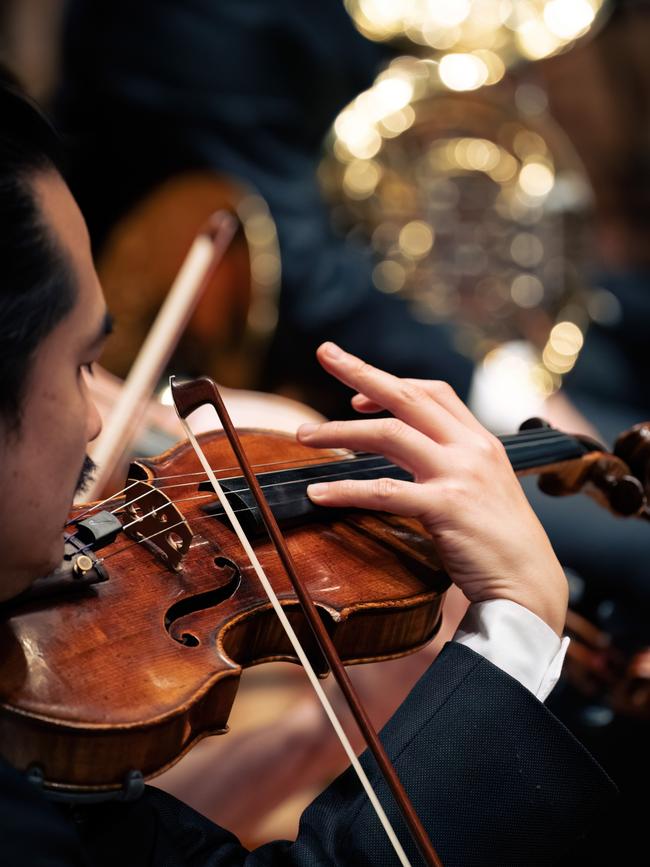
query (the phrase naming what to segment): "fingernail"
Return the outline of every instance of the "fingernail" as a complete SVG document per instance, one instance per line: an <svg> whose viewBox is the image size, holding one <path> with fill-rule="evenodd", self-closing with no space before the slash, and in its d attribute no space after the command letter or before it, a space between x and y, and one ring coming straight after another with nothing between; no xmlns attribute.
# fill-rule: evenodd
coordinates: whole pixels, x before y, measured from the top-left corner
<svg viewBox="0 0 650 867"><path fill-rule="evenodd" d="M329 487L329 483L317 483L308 485L307 490L308 496L312 499L317 499L325 495Z"/></svg>
<svg viewBox="0 0 650 867"><path fill-rule="evenodd" d="M301 438L308 437L315 433L319 427L319 425L315 423L304 423L299 427L298 432L298 436Z"/></svg>
<svg viewBox="0 0 650 867"><path fill-rule="evenodd" d="M341 349L335 344L331 342L325 343L323 351L329 358L336 359L342 357L343 353Z"/></svg>

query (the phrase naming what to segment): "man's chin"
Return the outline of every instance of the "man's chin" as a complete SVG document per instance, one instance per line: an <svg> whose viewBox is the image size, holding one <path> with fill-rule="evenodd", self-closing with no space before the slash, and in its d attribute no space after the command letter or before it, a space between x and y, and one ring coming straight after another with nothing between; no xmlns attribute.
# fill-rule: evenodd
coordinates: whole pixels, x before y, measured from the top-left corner
<svg viewBox="0 0 650 867"><path fill-rule="evenodd" d="M0 582L0 602L4 602L12 599L27 590L39 578L49 574L60 564L61 558L53 565L48 562L44 562L42 566L36 566L28 572L12 573L3 578Z"/></svg>
<svg viewBox="0 0 650 867"><path fill-rule="evenodd" d="M30 586L36 579L48 576L61 566L63 560L64 550L64 537L62 533L53 544L50 549L49 556L43 560L39 567L35 568L28 586Z"/></svg>
<svg viewBox="0 0 650 867"><path fill-rule="evenodd" d="M29 552L29 560L21 562L19 568L14 568L8 563L0 573L0 602L4 602L13 598L24 592L37 580L53 573L62 564L64 551L64 537L62 531L52 542L48 551L32 548Z"/></svg>

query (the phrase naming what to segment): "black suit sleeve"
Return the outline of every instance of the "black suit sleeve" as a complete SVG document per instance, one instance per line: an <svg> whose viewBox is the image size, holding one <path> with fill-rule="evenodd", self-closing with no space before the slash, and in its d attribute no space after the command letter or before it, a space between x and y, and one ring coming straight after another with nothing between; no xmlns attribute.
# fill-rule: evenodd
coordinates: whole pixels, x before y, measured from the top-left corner
<svg viewBox="0 0 650 867"><path fill-rule="evenodd" d="M616 794L613 785L591 757L541 703L522 686L468 647L449 643L381 734L388 751L446 867L537 867L567 863L577 867L582 840L594 830ZM398 863L354 776L346 771L303 814L297 841L271 843L251 853L242 847L236 838L172 797L150 786L138 803L89 808L82 822L73 823L22 784L20 800L3 798L3 864L45 867L104 867L127 864L131 867L270 867L331 867L337 865L392 867ZM363 761L415 867L421 863L384 786L365 755ZM40 827L37 837L28 828Z"/></svg>
<svg viewBox="0 0 650 867"><path fill-rule="evenodd" d="M451 643L445 649L389 723L382 736L399 773L446 867L533 867L560 863L579 850L582 839L589 834L615 796L615 788L588 753L534 696L514 680L467 647ZM128 861L134 865L147 863L169 867L208 867L242 865L249 867L352 865L356 867L393 867L397 861L352 772L344 773L305 811L296 843L276 842L248 854L234 837L169 796L151 787L136 807L103 809L84 833L92 865L115 864L125 835L148 842L147 860ZM378 792L414 864L421 864L383 783L378 781ZM371 761L363 759L372 779L378 780Z"/></svg>
<svg viewBox="0 0 650 867"><path fill-rule="evenodd" d="M74 831L74 826L60 810L47 802L37 789L0 758L0 867L89 867Z"/></svg>
<svg viewBox="0 0 650 867"><path fill-rule="evenodd" d="M566 857L576 866L571 854L580 851L581 841L598 827L599 820L616 797L616 789L594 760L554 716L522 685L467 647L450 643L382 733L382 738L445 867L532 867L562 863ZM398 863L387 847L382 830L349 771L344 774L306 810L294 849L297 863L319 863L381 867ZM386 785L379 781L377 790L414 864L421 864L388 797ZM308 853L317 849L323 860L310 861Z"/></svg>

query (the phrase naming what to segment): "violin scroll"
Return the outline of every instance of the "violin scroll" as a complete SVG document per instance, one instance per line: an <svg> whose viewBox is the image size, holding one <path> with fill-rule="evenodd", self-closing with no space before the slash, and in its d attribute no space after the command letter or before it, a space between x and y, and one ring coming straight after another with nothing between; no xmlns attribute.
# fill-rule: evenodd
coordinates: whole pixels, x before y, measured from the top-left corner
<svg viewBox="0 0 650 867"><path fill-rule="evenodd" d="M650 422L643 422L634 426L628 431L622 434L617 438L614 449L614 454L628 464L632 473L638 478L647 494L650 490Z"/></svg>
<svg viewBox="0 0 650 867"><path fill-rule="evenodd" d="M624 434L617 442L617 447L614 454L610 453L597 441L585 436L574 437L584 448L584 453L579 460L559 461L540 474L538 482L539 488L545 493L552 496L565 496L583 492L616 515L626 517L641 516L647 507L646 500L647 487L643 476L630 465L626 458L627 454L634 455L637 462L635 466L643 469L650 476L650 424L643 435ZM549 428L548 424L540 419L530 419L521 426L520 431L532 430L536 428Z"/></svg>

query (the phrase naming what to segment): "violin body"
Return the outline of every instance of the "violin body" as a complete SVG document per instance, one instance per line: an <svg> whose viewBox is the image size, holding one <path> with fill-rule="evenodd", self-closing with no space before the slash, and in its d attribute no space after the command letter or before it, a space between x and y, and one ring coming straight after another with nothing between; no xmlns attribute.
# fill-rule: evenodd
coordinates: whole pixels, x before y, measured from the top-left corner
<svg viewBox="0 0 650 867"><path fill-rule="evenodd" d="M267 661L295 660L288 641L232 529L203 509L215 497L197 493L202 470L189 444L180 444L159 457L135 462L128 476L161 485L195 533L176 569L147 546L120 535L97 554L108 579L59 596L15 602L0 623L0 649L4 666L0 698L0 752L13 766L25 770L37 765L48 788L58 791L99 792L120 789L127 774L137 770L146 778L164 771L205 735L225 732L243 668ZM387 515L352 512L287 529L288 546L343 661L352 664L396 657L418 649L434 636L440 625L442 602L450 581L438 567L434 545L417 521ZM252 464L278 470L310 462L342 461L346 453L308 449L288 436L250 431L240 434ZM325 666L272 545L263 538L255 543L256 552L319 673L326 674ZM201 435L200 440L212 467L229 467L216 473L218 478L238 475L230 446L221 431ZM119 517L124 524L138 512L135 506ZM86 510L78 506L70 520Z"/></svg>

